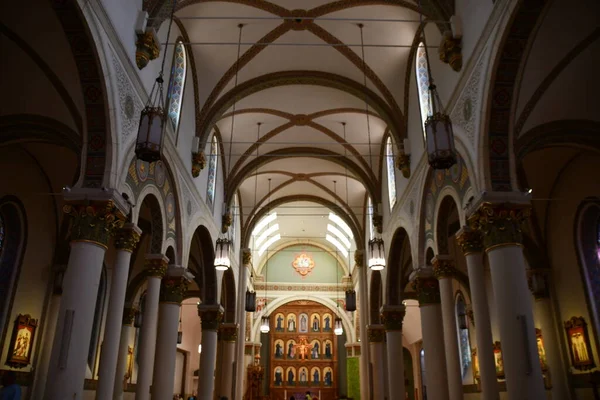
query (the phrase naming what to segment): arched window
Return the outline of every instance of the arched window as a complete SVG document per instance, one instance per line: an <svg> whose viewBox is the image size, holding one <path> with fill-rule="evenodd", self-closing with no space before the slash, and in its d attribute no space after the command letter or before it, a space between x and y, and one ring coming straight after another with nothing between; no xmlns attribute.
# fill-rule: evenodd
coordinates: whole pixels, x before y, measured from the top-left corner
<svg viewBox="0 0 600 400"><path fill-rule="evenodd" d="M367 222L369 226L369 235L370 233L369 239L373 239L375 236L375 230L373 221L374 209L374 208L371 197L368 197L367 212Z"/></svg>
<svg viewBox="0 0 600 400"><path fill-rule="evenodd" d="M187 64L185 48L182 42L179 40L175 46L174 51L170 77L168 93L168 118L175 133L178 127L180 118L186 74L186 64Z"/></svg>
<svg viewBox="0 0 600 400"><path fill-rule="evenodd" d="M425 48L422 42L417 49L415 68L416 66L416 74L420 108L420 112L423 128L423 135L425 136L424 124L431 111L431 105L429 93L429 82L430 82Z"/></svg>
<svg viewBox="0 0 600 400"><path fill-rule="evenodd" d="M218 144L216 136L213 134L211 142L210 157L209 161L208 174L208 178L207 197L208 203L212 206L214 202L216 188L217 172L218 148Z"/></svg>
<svg viewBox="0 0 600 400"><path fill-rule="evenodd" d="M393 145L390 137L388 137L386 144L385 155L386 153L387 173L388 193L390 208L391 211L396 203L396 183L395 174Z"/></svg>
<svg viewBox="0 0 600 400"><path fill-rule="evenodd" d="M100 331L101 329L103 312L106 295L106 270L103 265L97 296L92 329L92 333L90 341L88 356L88 367L89 365L93 377L98 352L100 340Z"/></svg>
<svg viewBox="0 0 600 400"><path fill-rule="evenodd" d="M458 336L461 359L461 367L462 377L464 378L468 371L471 364L471 352L469 338L469 332L467 322L466 305L463 297L460 293L457 297L455 309L456 315L456 320L458 332Z"/></svg>

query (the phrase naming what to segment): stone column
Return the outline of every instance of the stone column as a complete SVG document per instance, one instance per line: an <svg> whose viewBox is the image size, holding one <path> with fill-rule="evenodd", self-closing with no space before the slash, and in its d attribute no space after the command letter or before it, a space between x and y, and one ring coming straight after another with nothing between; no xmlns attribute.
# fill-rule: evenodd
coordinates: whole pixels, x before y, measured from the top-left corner
<svg viewBox="0 0 600 400"><path fill-rule="evenodd" d="M114 243L117 250L115 262L111 278L107 317L104 332L104 339L102 343L99 367L99 379L96 394L96 400L112 400L115 380L115 371L117 363L124 304L132 253L140 239L141 231L135 224L128 223L121 230L117 231Z"/></svg>
<svg viewBox="0 0 600 400"><path fill-rule="evenodd" d="M236 351L236 341L239 337L238 332L238 324L234 323L222 323L219 328L219 332L222 344L221 380L220 395L232 399L233 394L234 370L233 370Z"/></svg>
<svg viewBox="0 0 600 400"><path fill-rule="evenodd" d="M405 305L384 305L381 310L383 322L385 328L387 343L387 372L389 392L389 399L404 399L406 390L404 376L404 359L402 333L402 325L406 310Z"/></svg>
<svg viewBox="0 0 600 400"><path fill-rule="evenodd" d="M198 399L212 399L215 386L215 381L214 377L216 364L217 338L217 330L220 322L223 316L223 308L219 305L208 305L200 304L198 307L198 313L201 319L202 329L202 351L200 359L198 387Z"/></svg>
<svg viewBox="0 0 600 400"><path fill-rule="evenodd" d="M239 333L237 336L235 364L235 379L234 383L235 389L233 400L242 400L244 392L244 383L246 378L245 369L247 364L244 360L244 352L246 341L245 335L246 325L245 297L247 285L247 273L249 268L251 268L251 251L248 247L241 250L241 261L240 265L238 299L239 299L237 308L238 312L237 320L239 327Z"/></svg>
<svg viewBox="0 0 600 400"><path fill-rule="evenodd" d="M484 274L483 259L483 238L481 233L464 226L456 235L458 243L465 255L471 292L472 307L475 324L475 331L482 396L482 400L499 400L499 394L493 350L493 341Z"/></svg>
<svg viewBox="0 0 600 400"><path fill-rule="evenodd" d="M440 294L439 283L437 279L433 277L433 270L429 267L423 267L412 273L411 278L413 282L413 287L417 293L420 309L426 374L427 392L427 398L433 400L449 400L443 328L440 301Z"/></svg>
<svg viewBox="0 0 600 400"><path fill-rule="evenodd" d="M448 255L438 255L432 260L434 275L439 281L443 327L444 337L444 343L446 359L446 367L448 376L449 394L450 400L463 400L461 364L457 331L454 295L452 283L453 278L456 274L453 260Z"/></svg>
<svg viewBox="0 0 600 400"><path fill-rule="evenodd" d="M368 326L368 334L371 366L372 370L373 400L382 400L386 397L385 388L384 376L385 372L384 367L384 351L383 344L385 337L385 330L383 325L378 324Z"/></svg>
<svg viewBox="0 0 600 400"><path fill-rule="evenodd" d="M63 291L56 328L45 394L45 398L50 400L61 399L82 399L85 376L96 301L104 257L110 237L114 230L122 227L125 221L125 215L122 210L128 210L128 206L120 196L112 190L97 190L73 189L64 195L67 203L62 210L71 217L70 230L71 250L63 281Z"/></svg>
<svg viewBox="0 0 600 400"><path fill-rule="evenodd" d="M371 383L369 377L369 369L370 362L369 351L368 334L367 330L368 312L367 276L367 272L364 266L364 258L362 250L357 250L354 257L355 267L359 269L359 304L358 313L359 332L361 344L360 367L359 373L360 375L360 390L362 399L369 399L371 391L370 388Z"/></svg>
<svg viewBox="0 0 600 400"><path fill-rule="evenodd" d="M502 346L502 351L508 396L508 400L527 399L545 399L544 384L537 351L535 328L533 321L532 300L528 289L525 260L521 246L522 239L521 224L530 214L529 205L524 202L526 198L521 194L511 198L510 192L500 194L490 194L487 199L479 199L475 204L478 210L469 217L469 226L482 230L484 237L484 243L489 261L498 316ZM488 198L495 198L496 201L492 202ZM505 203L513 199L514 203Z"/></svg>
<svg viewBox="0 0 600 400"><path fill-rule="evenodd" d="M561 357L559 340L556 334L556 326L552 306L549 287L550 283L550 269L533 269L529 271L529 285L535 300L534 307L534 320L536 327L536 335L541 334L545 356L541 358L540 363L547 376L547 381L548 385L551 389L552 399L562 399L569 400L571 396L568 386L567 377Z"/></svg>
<svg viewBox="0 0 600 400"><path fill-rule="evenodd" d="M139 346L139 358L137 379L136 386L136 400L146 400L150 399L150 388L152 381L153 370L155 357L158 315L159 300L161 280L166 272L169 259L164 255L160 254L146 255L147 287L144 308L142 319L142 328Z"/></svg>
<svg viewBox="0 0 600 400"><path fill-rule="evenodd" d="M123 400L123 394L127 386L127 382L131 377L132 370L129 369L129 360L130 348L132 357L133 357L133 346L130 346L131 338L135 332L134 323L135 315L138 310L130 306L126 306L123 311L122 325L120 335L120 343L118 353L118 360L116 366L112 400ZM130 360L133 364L133 359Z"/></svg>
<svg viewBox="0 0 600 400"><path fill-rule="evenodd" d="M170 399L173 395L174 381L175 379L174 374L176 361L178 328L181 303L187 290L188 284L194 277L187 269L180 266L171 265L168 269L166 276L162 279L160 293L159 318L154 365L154 369L152 387L152 400Z"/></svg>

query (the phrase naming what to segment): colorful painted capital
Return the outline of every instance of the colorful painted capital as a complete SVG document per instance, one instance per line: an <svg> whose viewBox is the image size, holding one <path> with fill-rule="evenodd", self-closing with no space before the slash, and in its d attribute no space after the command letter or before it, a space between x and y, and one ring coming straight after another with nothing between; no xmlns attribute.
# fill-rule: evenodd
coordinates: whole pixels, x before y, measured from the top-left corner
<svg viewBox="0 0 600 400"><path fill-rule="evenodd" d="M432 304L439 304L441 300L440 299L439 283L437 279L433 277L416 277L413 282L413 288L417 293L417 295L420 306Z"/></svg>
<svg viewBox="0 0 600 400"><path fill-rule="evenodd" d="M174 277L170 276L167 276L162 279L161 284L160 294L159 301L163 303L168 303L181 304L184 296L187 291L189 280L182 276L178 276Z"/></svg>
<svg viewBox="0 0 600 400"><path fill-rule="evenodd" d="M403 322L406 312L406 308L404 305L396 306L392 306L386 305L382 307L381 312L382 321L386 331L402 331Z"/></svg>
<svg viewBox="0 0 600 400"><path fill-rule="evenodd" d="M218 333L219 340L227 342L235 342L238 337L238 324L232 323L223 323L219 326Z"/></svg>
<svg viewBox="0 0 600 400"><path fill-rule="evenodd" d="M133 252L135 249L140 239L141 234L141 230L132 224L125 224L125 226L115 232L114 242L116 249L129 252Z"/></svg>
<svg viewBox="0 0 600 400"><path fill-rule="evenodd" d="M192 153L192 175L194 178L198 177L201 171L205 168L206 164L206 156L205 158L204 152L199 152L197 153Z"/></svg>
<svg viewBox="0 0 600 400"><path fill-rule="evenodd" d="M224 314L223 309L220 305L210 305L198 304L198 314L201 319L202 330L210 330L217 331Z"/></svg>
<svg viewBox="0 0 600 400"><path fill-rule="evenodd" d="M385 329L383 325L369 325L367 329L368 339L370 343L380 343L384 341L385 337Z"/></svg>
<svg viewBox="0 0 600 400"><path fill-rule="evenodd" d="M522 242L522 228L523 222L531 215L531 208L527 205L505 203L501 204L483 203L479 208L469 219L469 224L472 229L477 229L481 231L483 235L485 249L488 251L500 246L520 245Z"/></svg>
<svg viewBox="0 0 600 400"><path fill-rule="evenodd" d="M144 68L150 61L155 59L159 57L160 53L160 47L154 30L150 29L144 33L138 35L136 43L136 64L140 70Z"/></svg>
<svg viewBox="0 0 600 400"><path fill-rule="evenodd" d="M484 248L482 231L474 230L468 227L464 227L457 233L456 237L458 245L460 246L465 256L470 254L477 253L481 253Z"/></svg>
<svg viewBox="0 0 600 400"><path fill-rule="evenodd" d="M453 260L447 256L442 256L440 255L435 257L432 261L433 269L434 276L438 279L444 279L451 278L456 275L456 271Z"/></svg>
<svg viewBox="0 0 600 400"><path fill-rule="evenodd" d="M110 236L118 229L124 225L126 218L124 214L118 209L112 200L106 201L90 201L64 204L63 211L70 216L70 237L72 242L84 241L85 242L91 242L107 248Z"/></svg>
<svg viewBox="0 0 600 400"><path fill-rule="evenodd" d="M165 276L167 269L169 259L161 255L156 256L148 256L145 262L146 264L146 269L148 276L153 277L157 277L162 279Z"/></svg>

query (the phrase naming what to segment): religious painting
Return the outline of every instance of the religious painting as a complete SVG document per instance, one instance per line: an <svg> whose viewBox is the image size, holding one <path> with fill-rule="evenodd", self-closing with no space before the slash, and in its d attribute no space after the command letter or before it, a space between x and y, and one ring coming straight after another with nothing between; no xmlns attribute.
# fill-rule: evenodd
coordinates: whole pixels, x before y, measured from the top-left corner
<svg viewBox="0 0 600 400"><path fill-rule="evenodd" d="M286 371L286 385L289 386L294 386L296 381L296 369L293 367L288 367Z"/></svg>
<svg viewBox="0 0 600 400"><path fill-rule="evenodd" d="M296 356L296 341L292 339L290 340L288 340L286 344L286 358L289 359L294 359Z"/></svg>
<svg viewBox="0 0 600 400"><path fill-rule="evenodd" d="M277 313L275 316L275 331L279 332L283 332L285 331L284 324L285 319L283 313Z"/></svg>
<svg viewBox="0 0 600 400"><path fill-rule="evenodd" d="M124 389L126 389L127 381L129 381L132 377L133 371L134 355L134 351L133 347L129 346L128 345L127 365L126 369L126 373L124 377Z"/></svg>
<svg viewBox="0 0 600 400"><path fill-rule="evenodd" d="M274 382L275 386L282 386L283 384L283 369L281 366L277 366L274 370Z"/></svg>
<svg viewBox="0 0 600 400"><path fill-rule="evenodd" d="M320 341L315 339L311 343L311 359L319 359L320 355L321 347Z"/></svg>
<svg viewBox="0 0 600 400"><path fill-rule="evenodd" d="M308 369L305 367L300 367L298 371L298 383L302 385L307 385L309 382Z"/></svg>
<svg viewBox="0 0 600 400"><path fill-rule="evenodd" d="M299 327L298 331L301 333L308 333L308 323L309 319L308 314L304 313L301 313L299 316Z"/></svg>
<svg viewBox="0 0 600 400"><path fill-rule="evenodd" d="M312 384L315 385L320 385L321 380L321 376L320 369L317 367L313 367L311 370L311 376L310 376Z"/></svg>
<svg viewBox="0 0 600 400"><path fill-rule="evenodd" d="M291 264L295 271L304 279L312 270L315 266L315 263L311 254L303 252L304 253L297 254Z"/></svg>
<svg viewBox="0 0 600 400"><path fill-rule="evenodd" d="M323 332L328 332L332 331L333 321L332 317L330 313L325 313L324 315L323 313L322 320Z"/></svg>
<svg viewBox="0 0 600 400"><path fill-rule="evenodd" d="M333 345L331 340L325 340L324 343L324 351L323 349L324 358L329 359L331 359L333 355Z"/></svg>
<svg viewBox="0 0 600 400"><path fill-rule="evenodd" d="M281 359L283 358L284 350L284 344L283 340L279 339L274 342L274 357L277 358Z"/></svg>
<svg viewBox="0 0 600 400"><path fill-rule="evenodd" d="M570 355L572 364L573 367L579 370L588 370L595 367L587 329L587 324L583 317L573 317L564 323L567 335Z"/></svg>
<svg viewBox="0 0 600 400"><path fill-rule="evenodd" d="M319 332L321 323L320 315L316 313L313 313L311 316L310 320L311 322L311 332Z"/></svg>
<svg viewBox="0 0 600 400"><path fill-rule="evenodd" d="M333 373L331 367L325 367L323 370L323 382L325 386L332 386L333 382Z"/></svg>
<svg viewBox="0 0 600 400"><path fill-rule="evenodd" d="M295 314L288 314L286 323L288 332L295 332L297 323Z"/></svg>
<svg viewBox="0 0 600 400"><path fill-rule="evenodd" d="M504 369L503 358L502 356L501 343L497 341L496 341L493 346L495 364L497 377L503 379L505 378Z"/></svg>
<svg viewBox="0 0 600 400"><path fill-rule="evenodd" d="M32 352L33 342L37 326L37 320L28 315L19 314L15 321L7 359L6 364L14 368L23 368L30 364Z"/></svg>
<svg viewBox="0 0 600 400"><path fill-rule="evenodd" d="M538 354L542 371L546 371L548 370L547 361L541 329L535 328L536 334L536 341Z"/></svg>

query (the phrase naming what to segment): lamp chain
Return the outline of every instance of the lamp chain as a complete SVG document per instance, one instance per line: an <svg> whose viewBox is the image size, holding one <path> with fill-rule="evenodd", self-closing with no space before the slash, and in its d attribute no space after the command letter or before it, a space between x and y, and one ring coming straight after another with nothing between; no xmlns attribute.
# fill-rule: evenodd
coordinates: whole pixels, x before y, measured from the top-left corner
<svg viewBox="0 0 600 400"><path fill-rule="evenodd" d="M369 154L369 165L372 170L372 161L371 138L370 126L369 111L367 89L366 66L364 47L364 43L363 30L364 25L361 23L357 25L360 29L361 43L362 65L363 69L363 83L364 87L365 107L367 126Z"/></svg>
<svg viewBox="0 0 600 400"><path fill-rule="evenodd" d="M233 146L234 125L236 112L236 98L234 97L232 108L232 115L230 136L229 153L227 165L228 169L231 171L232 166L231 165L232 148ZM242 31L244 24L238 24L239 32L238 37L237 56L235 66L235 73L234 90L237 88L238 82L239 66L241 47Z"/></svg>

